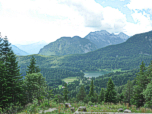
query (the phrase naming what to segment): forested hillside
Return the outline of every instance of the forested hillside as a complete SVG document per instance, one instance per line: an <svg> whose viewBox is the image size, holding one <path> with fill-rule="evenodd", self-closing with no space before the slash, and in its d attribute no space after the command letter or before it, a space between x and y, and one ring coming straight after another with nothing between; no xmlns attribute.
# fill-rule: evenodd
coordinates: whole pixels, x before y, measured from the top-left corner
<svg viewBox="0 0 152 114"><path fill-rule="evenodd" d="M152 36L152 31L144 33L135 35L130 38L125 42L120 44L115 45L111 45L85 54L75 54L60 56L43 56L36 54L34 56L37 62L37 65L41 67L39 68L60 68L77 72L80 72L80 70L85 71L92 71L90 70L96 71L104 69L117 69L121 68L123 70L130 70L135 68L139 68L140 63L143 61L147 67L150 61L151 61L152 55ZM17 61L19 62L19 66L21 66L21 71L24 72L22 68L26 68L24 67L27 66L29 62L29 60L32 55L30 56L24 56L26 57L21 56L17 56Z"/></svg>
<svg viewBox="0 0 152 114"><path fill-rule="evenodd" d="M151 105L152 97L152 65L151 54L150 50L145 50L149 45L150 49L151 42L150 38L151 32L147 34L136 35L134 40L138 46L137 38L141 38L138 36L147 36L148 42L147 40L142 44L140 40L139 43L143 46L140 49L141 50L149 54L148 56L143 54L138 54L139 49L134 46L130 49L130 53L126 51L126 55L125 60L123 56L117 57L118 62L119 61L123 63L116 62L114 57L108 58L111 52L112 51L108 51L110 46L85 54L80 54L61 56L44 56L38 55L20 56L16 56L10 48L8 42L6 38L4 39L4 43L0 44L0 92L0 108L7 113L9 113L11 104L13 107L12 113L18 109L16 108L18 105L20 110L23 110L28 103L33 103L37 102L37 105L33 105L30 110L35 110L35 106L41 105L41 103L46 106L50 105L48 100L53 99L56 103L68 101L77 102L81 101L85 103L89 102L94 103L111 102L117 104L120 100L131 105L135 105L138 107L144 106L150 108L152 104ZM82 70L88 70L92 69L99 70L103 70L102 68L110 69L115 68L120 68L121 65L123 69L127 68L132 70L120 72L111 73L100 76L96 78L92 78L91 81L84 77ZM72 76L78 79L68 84L61 79L68 77L72 77ZM126 49L129 49L129 45L132 44L130 40L126 40L129 42L126 47ZM20 64L21 66L21 71L24 72L25 78L20 74ZM117 44L119 45L114 45L113 49L120 49L116 47L123 44ZM59 85L62 83L63 88L59 89ZM110 68L107 62L112 62ZM146 68L145 62L141 60L145 60L148 65ZM99 55L103 52L106 54L103 56ZM86 65L84 69L82 68L83 64ZM100 56L103 57L100 63ZM67 66L71 64L73 66ZM137 66L140 69L136 69ZM129 65L126 67L127 63ZM135 52L134 49L137 49ZM107 50L107 53L104 51ZM118 52L113 50L113 51Z"/></svg>
<svg viewBox="0 0 152 114"><path fill-rule="evenodd" d="M78 36L73 36L75 37L70 38L72 37L62 37L58 39L54 42L52 42L45 46L41 49L40 50L38 54L43 55L48 55L46 56L55 55L59 55L57 56L61 55L76 54L81 54L96 50L97 48L97 46L93 43L91 42L87 39L82 38Z"/></svg>

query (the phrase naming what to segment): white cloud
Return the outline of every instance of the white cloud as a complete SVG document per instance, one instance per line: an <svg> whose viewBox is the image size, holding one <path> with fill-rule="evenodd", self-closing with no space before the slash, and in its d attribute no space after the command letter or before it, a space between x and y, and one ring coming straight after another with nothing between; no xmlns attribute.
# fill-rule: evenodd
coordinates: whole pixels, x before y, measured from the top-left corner
<svg viewBox="0 0 152 114"><path fill-rule="evenodd" d="M144 11L142 15L142 13L138 13L136 10L135 13L132 14L132 16L134 20L136 23L136 24L128 22L127 23L125 27L125 30L129 33L127 34L141 33L146 32L152 30L152 20L150 20L150 15L145 13Z"/></svg>
<svg viewBox="0 0 152 114"><path fill-rule="evenodd" d="M147 8L152 9L152 1L150 0L130 0L130 3L127 5L129 9L134 9L132 10L138 9L142 10L143 9L149 9Z"/></svg>
<svg viewBox="0 0 152 114"><path fill-rule="evenodd" d="M132 10L134 10L134 11L131 15L136 23L137 24L131 23L127 23L126 27L125 28L128 32L129 34L133 34L133 32L136 33L141 33L146 32L152 30L152 20L150 18L150 14L149 14L144 11L143 10L143 9L148 10L146 9L151 9L150 11L152 11L152 6L151 0L130 0L130 3L128 4L127 5L128 8ZM138 11L143 11L141 12Z"/></svg>
<svg viewBox="0 0 152 114"><path fill-rule="evenodd" d="M135 34L136 30L132 29L138 27L139 25L143 27L149 27L148 24L150 24L148 17L143 16L139 21L138 18L142 15L138 14L133 14L135 20L142 22L147 21L146 26L143 24L137 24L127 23L126 19L126 15L121 12L117 9L109 7L104 8L93 0L44 0L46 1L38 0L27 0L23 1L19 0L0 0L2 6L2 10L0 7L0 30L3 36L7 35L9 40L12 44L22 44L27 41L39 41L44 40L47 42L52 42L63 36L68 36L73 37L74 35L78 35L81 37L85 36L90 32L97 30L106 30L109 32L124 32L130 35Z"/></svg>

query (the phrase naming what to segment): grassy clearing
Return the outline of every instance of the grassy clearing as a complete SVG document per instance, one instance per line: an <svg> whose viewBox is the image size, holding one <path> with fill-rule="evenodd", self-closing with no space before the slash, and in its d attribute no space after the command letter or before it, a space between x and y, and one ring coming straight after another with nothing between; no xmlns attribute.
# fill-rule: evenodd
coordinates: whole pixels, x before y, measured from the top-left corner
<svg viewBox="0 0 152 114"><path fill-rule="evenodd" d="M77 77L67 77L69 78L62 79L62 81L67 82L73 82L74 80L78 80Z"/></svg>
<svg viewBox="0 0 152 114"><path fill-rule="evenodd" d="M119 69L115 69L111 71L115 73L116 71L121 72L121 68Z"/></svg>
<svg viewBox="0 0 152 114"><path fill-rule="evenodd" d="M62 85L61 85L58 86L60 90L62 87Z"/></svg>

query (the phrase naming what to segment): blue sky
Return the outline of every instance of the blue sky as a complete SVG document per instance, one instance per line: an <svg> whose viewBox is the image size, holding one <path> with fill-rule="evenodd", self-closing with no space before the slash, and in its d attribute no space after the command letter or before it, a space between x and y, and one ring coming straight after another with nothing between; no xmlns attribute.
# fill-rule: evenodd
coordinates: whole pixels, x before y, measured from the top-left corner
<svg viewBox="0 0 152 114"><path fill-rule="evenodd" d="M131 36L135 34L150 31L152 30L152 0L0 0L0 30L2 37L7 36L9 41L13 44L27 44L44 40L48 43L55 41L63 36L68 36L72 37L77 35L83 38L90 32L103 30L107 30L108 32L117 34L123 32L128 35Z"/></svg>

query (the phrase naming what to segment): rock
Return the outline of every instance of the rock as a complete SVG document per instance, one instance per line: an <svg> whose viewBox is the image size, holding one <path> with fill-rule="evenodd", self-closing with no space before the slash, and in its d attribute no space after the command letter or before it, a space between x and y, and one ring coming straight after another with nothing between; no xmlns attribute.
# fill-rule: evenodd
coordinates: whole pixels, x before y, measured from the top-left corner
<svg viewBox="0 0 152 114"><path fill-rule="evenodd" d="M123 110L124 109L120 108L118 109L118 113L119 111L122 112Z"/></svg>
<svg viewBox="0 0 152 114"><path fill-rule="evenodd" d="M68 108L70 104L71 103L65 103L65 107Z"/></svg>
<svg viewBox="0 0 152 114"><path fill-rule="evenodd" d="M73 107L71 107L71 111L74 112L75 112L75 108Z"/></svg>
<svg viewBox="0 0 152 114"><path fill-rule="evenodd" d="M85 106L80 106L78 110L79 111L87 112L85 111L87 111Z"/></svg>
<svg viewBox="0 0 152 114"><path fill-rule="evenodd" d="M126 109L125 111L124 109L124 113L131 113L131 110Z"/></svg>
<svg viewBox="0 0 152 114"><path fill-rule="evenodd" d="M68 105L68 107L73 107L70 105Z"/></svg>

